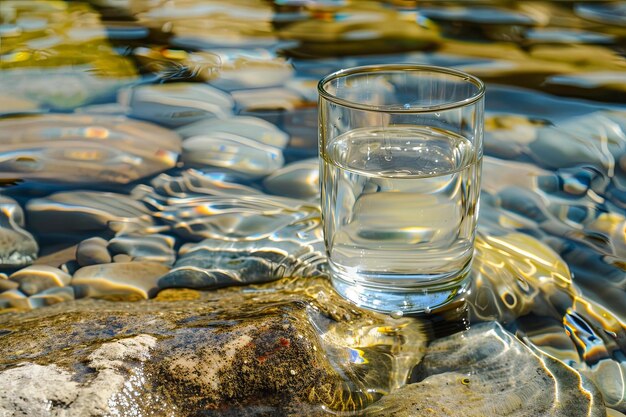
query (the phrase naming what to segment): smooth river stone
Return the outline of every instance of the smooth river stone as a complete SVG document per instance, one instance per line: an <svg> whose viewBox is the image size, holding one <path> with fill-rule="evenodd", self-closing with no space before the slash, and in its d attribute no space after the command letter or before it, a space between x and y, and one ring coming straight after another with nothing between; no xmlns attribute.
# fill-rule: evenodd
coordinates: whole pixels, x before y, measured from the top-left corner
<svg viewBox="0 0 626 417"><path fill-rule="evenodd" d="M219 57L220 62L219 69L215 71L215 77L210 80L209 83L221 89L229 91L251 88L260 88L278 86L282 86L285 82L293 77L295 72L290 62L285 57L278 57L274 54L257 54L249 53L250 49L246 49L242 50L230 48L212 49L210 51Z"/></svg>
<svg viewBox="0 0 626 417"><path fill-rule="evenodd" d="M575 131L571 132L552 127L538 129L536 140L528 144L529 156L539 165L552 169L559 168L574 167L580 165L590 165L606 173L615 163L613 155L605 150L605 145L602 140L597 140L590 136L578 136Z"/></svg>
<svg viewBox="0 0 626 417"><path fill-rule="evenodd" d="M99 116L72 114L50 114L0 120L0 178L14 178L48 180L57 182L80 183L127 183L152 174L167 170L175 165L181 148L181 139L176 133L148 123L117 116Z"/></svg>
<svg viewBox="0 0 626 417"><path fill-rule="evenodd" d="M170 205L154 215L171 227L177 234L186 239L198 241L207 238L233 241L242 240L257 240L269 237L282 229L291 230L295 233L315 231L317 234L321 222L319 209L317 205L306 201L274 196L255 196L251 195L238 197L222 196L212 196L184 199L170 199Z"/></svg>
<svg viewBox="0 0 626 417"><path fill-rule="evenodd" d="M8 280L8 276L7 278L5 274L2 274L2 276L0 276L0 293L11 290L18 289L19 285L19 283L12 281Z"/></svg>
<svg viewBox="0 0 626 417"><path fill-rule="evenodd" d="M46 197L30 200L26 207L28 214L30 228L38 233L47 234L68 234L94 233L106 231L141 230L153 224L150 210L142 203L122 194L92 191L68 191L53 194Z"/></svg>
<svg viewBox="0 0 626 417"><path fill-rule="evenodd" d="M574 4L574 10L577 15L591 21L617 26L626 27L626 5L620 2L615 3L590 3Z"/></svg>
<svg viewBox="0 0 626 417"><path fill-rule="evenodd" d="M295 232L285 228L267 237L257 240L245 240L235 241L208 239L196 244L183 246L173 269L159 280L159 289L176 287L189 288L204 288L208 289L273 281L286 277L308 277L324 275L326 260L323 241L317 230L310 233L303 231Z"/></svg>
<svg viewBox="0 0 626 417"><path fill-rule="evenodd" d="M578 117L565 119L556 123L556 127L564 131L570 132L578 137L585 139L596 146L600 146L609 151L617 160L626 153L626 111L599 111Z"/></svg>
<svg viewBox="0 0 626 417"><path fill-rule="evenodd" d="M278 87L274 88L270 88L243 90L238 90L231 93L238 107L243 111L251 112L255 111L274 110L293 111L303 104L305 101L301 94L295 91L285 88Z"/></svg>
<svg viewBox="0 0 626 417"><path fill-rule="evenodd" d="M132 261L144 261L164 263L169 265L173 264L176 259L176 255L174 250L175 238L170 236L159 234L151 234L149 235L119 235L112 239L108 243L108 251L115 257L122 255L128 255Z"/></svg>
<svg viewBox="0 0 626 417"><path fill-rule="evenodd" d="M88 297L119 301L132 301L151 298L156 296L158 279L169 271L170 267L160 263L150 262L138 262L115 263L87 266L76 271L70 284L75 288L76 298Z"/></svg>
<svg viewBox="0 0 626 417"><path fill-rule="evenodd" d="M81 242L77 245L76 252L76 260L81 267L85 266L108 263L111 263L111 256L107 249L108 241L100 237L92 237Z"/></svg>
<svg viewBox="0 0 626 417"><path fill-rule="evenodd" d="M231 115L234 104L232 97L218 89L203 84L193 83L171 83L169 84L143 85L121 90L118 96L118 102L123 106L130 107L130 116L140 119L149 120L168 127L176 127L199 121L206 118L223 118Z"/></svg>
<svg viewBox="0 0 626 417"><path fill-rule="evenodd" d="M232 117L221 119L210 119L202 120L176 130L183 138L187 138L200 135L210 134L214 132L221 132L233 134L254 140L262 143L280 148L284 148L287 144L289 140L289 135L278 128L273 124L263 119L249 116L232 116Z"/></svg>
<svg viewBox="0 0 626 417"><path fill-rule="evenodd" d="M25 361L19 366L10 369L0 375L0 413L8 415L39 416L60 417L64 415L71 416L132 415L123 411L119 413L108 413L118 408L113 404L124 403L124 388L132 387L139 375L136 371L150 356L150 349L158 342L153 336L141 334L134 337L121 337L116 340L101 344L94 350L90 348L86 349L86 356L82 362L90 371L92 375L88 382L79 383L75 375L68 371L66 367L53 364L42 365ZM161 408L157 405L153 404L151 412ZM66 338L67 334L60 334L59 338ZM89 332L94 328L84 330Z"/></svg>
<svg viewBox="0 0 626 417"><path fill-rule="evenodd" d="M597 32L587 31L576 29L568 29L542 28L540 29L533 29L529 30L524 33L525 40L531 43L543 43L551 45L558 44L579 44L583 43L596 44L613 44L616 38L613 36Z"/></svg>
<svg viewBox="0 0 626 417"><path fill-rule="evenodd" d="M32 307L35 308L43 307L74 300L75 298L75 292L74 288L70 286L64 287L57 287L51 288L29 297L29 301Z"/></svg>
<svg viewBox="0 0 626 417"><path fill-rule="evenodd" d="M384 416L407 417L426 415L436 417L481 417L486 416L521 417L605 417L606 413L602 398L593 384L570 368L550 357L531 350L498 324L492 323L473 325L470 330L439 339L431 343L422 362L417 367L413 377L416 382L405 386L389 394L366 409L364 415L374 417Z"/></svg>
<svg viewBox="0 0 626 417"><path fill-rule="evenodd" d="M39 249L37 242L29 232L23 229L24 225L24 214L22 209L16 201L6 196L0 195L0 268L5 267L13 268L30 264L36 259Z"/></svg>
<svg viewBox="0 0 626 417"><path fill-rule="evenodd" d="M0 79L0 90L7 95L17 97L22 104L26 100L37 103L39 108L56 111L70 111L78 106L100 101L113 99L118 88L126 86L136 81L137 77L132 66L125 62L123 58L110 54L111 61L119 65L120 73L114 75L115 69L111 74L102 76L94 75L99 69L94 67L89 64L83 65L42 68L29 68L25 67L10 69L3 69ZM65 51L66 59L71 59L70 52ZM16 109L10 109L9 113L14 113ZM79 55L80 51L77 50L73 52ZM32 63L37 65L36 60Z"/></svg>
<svg viewBox="0 0 626 417"><path fill-rule="evenodd" d="M284 158L281 149L241 136L224 132L215 132L186 139L183 143L182 161L188 166L222 168L250 178L256 178L266 176L283 166Z"/></svg>
<svg viewBox="0 0 626 417"><path fill-rule="evenodd" d="M532 313L541 316L549 316L555 313L555 306L563 311L572 305L575 293L570 272L567 265L554 250L540 241L528 235L520 233L513 233L497 236L484 235L479 233L476 240L476 253L473 266L474 278L470 310L476 320L497 320L504 323L508 323L519 317Z"/></svg>
<svg viewBox="0 0 626 417"><path fill-rule="evenodd" d="M11 289L0 293L0 311L5 309L9 309L28 310L32 308L27 295L17 289Z"/></svg>
<svg viewBox="0 0 626 417"><path fill-rule="evenodd" d="M169 290L169 294L180 296L143 303L117 302L83 299L72 302L70 308L58 305L32 311L19 316L0 314L0 327L3 331L0 353L3 363L0 373L0 414L37 416L170 415L236 416L263 415L294 417L327 415L324 410L355 411L378 398L399 380L405 383L407 375L423 355L426 336L423 323L413 318L398 319L358 310L335 294L327 281L317 280L325 286L305 287L316 295L323 291L335 309L353 312L348 318L330 318L312 296L270 291L249 292L235 291L194 292ZM90 378L79 378L87 370Z"/></svg>
<svg viewBox="0 0 626 417"><path fill-rule="evenodd" d="M241 179L236 176L220 172L205 172L193 169L189 169L182 172L177 176L171 176L167 174L162 174L150 181L156 195L148 193L142 197L143 201L163 199L160 197L167 197L186 198L210 195L222 196L259 195L263 192L240 183Z"/></svg>
<svg viewBox="0 0 626 417"><path fill-rule="evenodd" d="M39 103L35 101L20 97L10 96L3 95L0 101L0 115L2 116L16 114L38 113L42 111L39 107Z"/></svg>
<svg viewBox="0 0 626 417"><path fill-rule="evenodd" d="M308 199L318 198L320 194L319 179L319 161L316 157L315 158L299 161L289 164L278 170L267 177L263 180L263 184L266 190L272 194L295 198Z"/></svg>
<svg viewBox="0 0 626 417"><path fill-rule="evenodd" d="M9 278L10 280L18 283L20 291L28 295L34 295L50 288L67 286L71 280L71 276L58 268L46 265L32 265L13 273Z"/></svg>

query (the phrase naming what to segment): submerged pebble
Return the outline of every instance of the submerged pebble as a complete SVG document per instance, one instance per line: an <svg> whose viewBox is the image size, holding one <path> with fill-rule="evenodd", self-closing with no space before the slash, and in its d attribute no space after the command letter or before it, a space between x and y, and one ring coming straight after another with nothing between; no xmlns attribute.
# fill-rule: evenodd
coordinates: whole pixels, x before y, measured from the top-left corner
<svg viewBox="0 0 626 417"><path fill-rule="evenodd" d="M158 173L174 166L180 151L180 138L176 133L145 122L130 120L124 117L96 115L62 114L50 114L6 119L0 120L0 178L19 178L71 183L127 183L151 174Z"/></svg>
<svg viewBox="0 0 626 417"><path fill-rule="evenodd" d="M85 240L79 243L76 250L76 260L81 267L84 266L107 263L111 263L111 256L107 250L107 246L108 242L104 239L100 237L94 237Z"/></svg>
<svg viewBox="0 0 626 417"><path fill-rule="evenodd" d="M76 271L70 284L75 288L76 298L88 297L122 301L132 301L151 298L157 294L157 282L160 277L169 271L169 267L160 263L135 261L135 262L102 264L83 267Z"/></svg>
<svg viewBox="0 0 626 417"><path fill-rule="evenodd" d="M174 263L176 256L174 249L175 238L166 235L158 234L151 234L149 235L119 235L109 241L107 247L109 252L113 255L117 263L120 255L127 255L130 261L144 261L164 263L170 265Z"/></svg>
<svg viewBox="0 0 626 417"><path fill-rule="evenodd" d="M224 132L215 132L186 139L183 144L182 160L187 166L220 168L252 178L263 177L273 172L284 164L283 152L278 148L241 136Z"/></svg>
<svg viewBox="0 0 626 417"><path fill-rule="evenodd" d="M196 244L184 247L173 269L159 280L159 288L201 288L208 289L273 281L285 277L306 277L323 275L326 261L323 244L320 238L314 234L301 233L292 235L279 231L269 237L251 241L235 241L208 239Z"/></svg>
<svg viewBox="0 0 626 417"><path fill-rule="evenodd" d="M27 295L34 295L50 288L68 286L71 280L71 276L58 268L46 265L31 265L12 274L9 278L10 280L18 283L20 291Z"/></svg>
<svg viewBox="0 0 626 417"><path fill-rule="evenodd" d="M278 195L295 198L310 199L318 198L320 193L319 182L319 162L317 158L294 162L287 165L268 176L263 180L263 184L266 190L273 194Z"/></svg>
<svg viewBox="0 0 626 417"><path fill-rule="evenodd" d="M252 241L270 237L274 233L281 230L290 230L294 233L303 232L313 232L320 234L320 213L317 205L306 201L274 196L258 195L236 197L226 196L210 196L186 199L172 199L169 206L164 207L162 211L155 213L155 217L171 226L176 233L186 239L197 241L207 238L231 241L243 240Z"/></svg>
<svg viewBox="0 0 626 417"><path fill-rule="evenodd" d="M291 111L295 110L305 102L304 98L297 92L286 88L278 87L273 88L268 88L244 90L238 90L231 93L238 107L244 111L250 112L257 111Z"/></svg>
<svg viewBox="0 0 626 417"><path fill-rule="evenodd" d="M173 269L159 281L159 288L181 287L194 288L211 288L271 281L286 277L324 275L323 268L326 261L320 227L320 215L317 206L298 200L277 197L248 196L238 198L210 197L173 206L159 214L165 222L172 223L175 231L183 237L194 239L205 238L201 243L183 245Z"/></svg>
<svg viewBox="0 0 626 417"><path fill-rule="evenodd" d="M567 264L549 247L533 237L519 233L512 233L501 236L486 236L479 233L476 243L476 254L473 269L475 275L471 300L471 313L479 320L497 320L504 323L508 323L521 316L532 313L543 316L554 314L555 308L564 310L571 306L574 295L572 280Z"/></svg>
<svg viewBox="0 0 626 417"><path fill-rule="evenodd" d="M118 96L118 102L123 106L130 108L130 115L135 118L147 120L169 127L176 127L195 122L207 118L220 118L230 116L234 105L233 100L228 94L207 85L195 83L172 83L170 84L143 85L121 90Z"/></svg>
<svg viewBox="0 0 626 417"><path fill-rule="evenodd" d="M200 135L205 135L217 132L229 133L257 141L264 144L280 148L284 148L287 144L289 140L289 135L279 129L273 124L263 119L249 116L233 116L228 118L216 119L218 118L202 120L192 124L177 129L177 131L183 138L187 138Z"/></svg>
<svg viewBox="0 0 626 417"><path fill-rule="evenodd" d="M10 289L0 293L0 310L9 309L27 310L32 308L27 295L17 289Z"/></svg>
<svg viewBox="0 0 626 417"><path fill-rule="evenodd" d="M485 323L472 326L470 330L437 340L431 343L421 364L417 367L413 377L417 382L405 386L391 393L366 409L364 415L373 417L393 415L399 417L418 416L427 411L428 415L444 417L470 416L549 417L602 417L606 415L601 396L593 384L562 363L548 356L534 352L497 324Z"/></svg>
<svg viewBox="0 0 626 417"><path fill-rule="evenodd" d="M54 305L55 304L74 300L75 296L74 288L70 286L64 287L56 287L50 288L39 293L29 297L29 302L33 308L37 308Z"/></svg>
<svg viewBox="0 0 626 417"><path fill-rule="evenodd" d="M47 234L66 235L74 239L81 234L88 233L97 233L105 231L120 231L128 229L141 229L152 225L151 213L145 205L125 195L115 193L91 191L67 191L53 194L43 198L31 199L26 206L31 228L39 233Z"/></svg>
<svg viewBox="0 0 626 417"><path fill-rule="evenodd" d="M0 268L9 268L18 267L30 264L37 258L39 247L32 234L24 229L24 214L22 209L16 201L6 196L0 195Z"/></svg>
<svg viewBox="0 0 626 417"><path fill-rule="evenodd" d="M9 277L3 276L1 277L0 278L0 293L11 290L18 289L19 285L19 283L6 279Z"/></svg>
<svg viewBox="0 0 626 417"><path fill-rule="evenodd" d="M150 182L157 195L148 193L141 198L145 201L163 200L164 205L167 199L161 197L191 198L212 195L219 196L258 195L263 193L256 189L241 183L242 179L236 175L223 173L218 171L214 172L210 171L206 172L193 169L188 169L183 171L177 176L172 176L165 174L161 174Z"/></svg>

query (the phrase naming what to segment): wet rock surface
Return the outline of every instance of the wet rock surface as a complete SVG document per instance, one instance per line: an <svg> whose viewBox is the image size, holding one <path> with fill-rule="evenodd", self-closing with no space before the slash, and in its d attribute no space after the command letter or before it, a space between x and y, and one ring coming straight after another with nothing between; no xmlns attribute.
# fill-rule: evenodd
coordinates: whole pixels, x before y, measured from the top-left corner
<svg viewBox="0 0 626 417"><path fill-rule="evenodd" d="M313 280L305 287L295 281L286 281L272 288L281 290L280 295L269 293L266 286L247 293L229 290L207 293L185 290L168 290L152 302L132 303L80 300L27 313L16 323L10 313L0 318L0 328L5 335L0 340L0 394L2 411L18 415L41 412L46 406L50 415L62 415L68 409L77 415L122 415L150 413L177 416L200 415L332 415L339 411L375 416L382 415L414 416L426 411L434 415L484 415L497 409L497 415L524 416L606 416L597 388L558 361L532 351L498 325L486 323L426 345L428 323L415 318L394 318L358 310L336 296L325 281ZM17 393L33 393L29 402Z"/></svg>
<svg viewBox="0 0 626 417"><path fill-rule="evenodd" d="M24 229L24 214L22 209L16 201L8 197L0 195L0 268L8 268L28 265L36 259L39 250L39 246L31 233Z"/></svg>
<svg viewBox="0 0 626 417"><path fill-rule="evenodd" d="M606 416L601 396L593 384L579 376L576 372L550 357L536 354L497 324L485 323L449 337L440 339L431 344L422 362L417 367L413 377L420 381L405 386L383 398L365 411L366 416L416 416L420 415L445 416L481 416L488 415L529 417L534 416L569 416L573 415Z"/></svg>
<svg viewBox="0 0 626 417"><path fill-rule="evenodd" d="M357 415L597 415L622 416L626 411L626 234L626 114L624 110L624 6L615 2L543 2L475 3L249 1L232 3L204 0L133 1L101 0L85 2L3 0L0 15L0 415L174 416ZM466 70L487 82L481 213L470 289L447 305L445 299L420 317L378 316L345 303L328 286L319 204L317 80L334 70L383 63L429 64Z"/></svg>
<svg viewBox="0 0 626 417"><path fill-rule="evenodd" d="M396 385L398 381L382 376L392 369L404 381L423 353L425 337L422 324L414 319L396 319L355 310L332 293L327 283L316 281L307 289L315 295L309 296L291 282L284 283L288 298L261 291L249 294L227 290L213 294L184 290L169 290L148 304L82 300L33 311L17 323L10 314L0 317L0 328L5 335L0 340L0 361L1 411L19 415L48 408L50 415L62 415L68 407L76 415L123 415L155 412L176 416L197 415L255 415L268 412L274 415L301 415L304 409L312 415L325 415L324 409L357 410L372 402ZM380 354L386 349L403 353L403 360L395 361L387 354ZM36 392L32 401L25 401L17 392ZM375 378L378 388L365 391L369 378ZM352 342L344 338L352 334Z"/></svg>

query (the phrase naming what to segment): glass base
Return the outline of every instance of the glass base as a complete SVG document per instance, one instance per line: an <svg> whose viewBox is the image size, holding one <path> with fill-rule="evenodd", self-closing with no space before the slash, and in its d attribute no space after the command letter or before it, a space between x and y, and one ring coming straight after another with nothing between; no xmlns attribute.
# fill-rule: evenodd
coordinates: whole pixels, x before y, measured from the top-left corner
<svg viewBox="0 0 626 417"><path fill-rule="evenodd" d="M360 307L399 317L409 314L429 314L467 295L471 283L470 264L453 279L425 282L413 287L384 287L377 285L370 285L366 282L341 278L340 274L331 272L331 279L334 289L343 297Z"/></svg>

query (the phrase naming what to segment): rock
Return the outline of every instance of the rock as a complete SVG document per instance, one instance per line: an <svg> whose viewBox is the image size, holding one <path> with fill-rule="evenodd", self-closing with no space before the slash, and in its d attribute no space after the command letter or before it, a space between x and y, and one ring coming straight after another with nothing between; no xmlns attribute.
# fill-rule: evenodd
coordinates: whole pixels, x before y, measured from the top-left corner
<svg viewBox="0 0 626 417"><path fill-rule="evenodd" d="M137 81L132 66L122 61L119 56L111 56L111 62L127 68L119 68L127 73L117 77L102 77L94 76L93 71L73 67L3 69L3 76L0 80L0 89L8 94L19 98L21 103L29 102L36 103L39 108L61 112L71 110L75 107L114 97L116 90ZM72 52L68 51L63 54L69 59L68 53L81 54L82 51L76 50Z"/></svg>
<svg viewBox="0 0 626 417"><path fill-rule="evenodd" d="M388 395L366 409L364 415L373 417L393 415L399 417L425 415L452 417L461 416L482 416L489 415L525 417L590 416L604 417L606 413L601 395L590 382L562 363L548 356L535 353L497 324L485 323L472 326L470 330L437 340L430 345L422 362L414 375L418 382L407 385Z"/></svg>
<svg viewBox="0 0 626 417"><path fill-rule="evenodd" d="M246 90L238 90L231 93L238 107L247 112L262 111L293 111L305 103L304 98L297 92L286 88L276 87L274 88L269 88Z"/></svg>
<svg viewBox="0 0 626 417"><path fill-rule="evenodd" d="M137 71L129 58L120 56L107 39L107 32L98 15L89 5L77 3L62 6L58 3L48 1L48 6L16 1L4 2L3 27L10 26L11 30L3 32L3 65L0 89L5 97L18 97L36 102L42 109L49 110L71 111L76 106L94 102L111 100L118 87L137 81ZM48 51L44 55L37 51Z"/></svg>
<svg viewBox="0 0 626 417"><path fill-rule="evenodd" d="M182 160L187 166L221 168L247 177L254 178L265 176L280 168L284 163L283 155L280 149L241 136L223 132L215 132L189 138L184 141L183 148Z"/></svg>
<svg viewBox="0 0 626 417"><path fill-rule="evenodd" d="M274 233L282 229L287 233L291 233L291 238L296 238L293 234L299 232L310 232L321 236L321 232L318 227L321 222L320 213L317 204L283 197L263 195L235 196L208 196L199 198L183 199L173 199L169 200L170 205L163 208L161 212L155 213L155 217L172 227L175 232L185 239L197 241L207 238L231 241L236 240L257 240L269 237Z"/></svg>
<svg viewBox="0 0 626 417"><path fill-rule="evenodd" d="M81 268L81 266L75 260L71 260L62 264L59 268L65 272L71 275L73 275L77 270Z"/></svg>
<svg viewBox="0 0 626 417"><path fill-rule="evenodd" d="M261 143L283 149L287 144L289 140L289 135L279 129L273 124L261 118L246 116L232 116L232 117L220 119L210 119L202 120L178 129L177 132L184 138L189 138L194 136L205 135L217 132L227 133L247 138Z"/></svg>
<svg viewBox="0 0 626 417"><path fill-rule="evenodd" d="M137 261L144 261L164 263L169 265L173 264L176 259L176 255L174 249L175 239L170 236L159 234L152 234L148 235L123 235L117 236L108 242L108 249L115 257L122 254L130 256L130 260Z"/></svg>
<svg viewBox="0 0 626 417"><path fill-rule="evenodd" d="M503 323L509 323L517 318L531 313L541 316L552 314L555 308L565 311L572 303L575 293L571 275L567 265L550 247L531 236L519 233L510 233L505 235L495 236L477 235L473 269L475 277L472 290L470 311L476 320L497 320ZM525 255L530 253L534 254L532 257Z"/></svg>
<svg viewBox="0 0 626 417"><path fill-rule="evenodd" d="M6 95L0 103L0 115L5 116L5 115L22 114L33 113L37 113L43 111L39 108L39 104L37 101L28 99L21 97L8 97Z"/></svg>
<svg viewBox="0 0 626 417"><path fill-rule="evenodd" d="M11 290L18 289L19 285L17 282L11 281L6 278L2 277L0 277L0 293Z"/></svg>
<svg viewBox="0 0 626 417"><path fill-rule="evenodd" d="M226 291L146 303L116 303L84 299L32 311L17 321L12 313L0 316L0 328L3 332L0 348L0 414L24 412L39 416L47 406L46 416L81 415L87 416L147 414L172 415L256 415L263 414L293 416L328 414L323 410L354 411L367 405L406 379L424 352L424 330L421 322L410 318L396 319L372 313L354 311L349 303L337 297L326 282L316 281L303 285L287 299L271 292L248 293ZM326 315L324 303L304 294L305 289L330 305L353 313L337 320Z"/></svg>
<svg viewBox="0 0 626 417"><path fill-rule="evenodd" d="M173 7L169 4L146 11L138 16L141 22L160 25L170 23L173 36L169 43L187 50L211 50L218 48L272 49L278 47L279 40L273 32L271 24L273 11L269 4L259 3L232 4L226 5L218 3L206 4L194 2L177 2ZM172 12L175 7L176 11Z"/></svg>
<svg viewBox="0 0 626 417"><path fill-rule="evenodd" d="M281 38L300 41L292 53L311 57L348 56L374 54L389 54L395 52L421 50L436 46L440 41L437 31L429 20L422 20L422 25L413 19L403 19L400 15L401 11L378 3L369 3L347 4L335 3L326 8L323 13L329 18L315 19L299 19L280 28ZM373 59L372 63L379 61Z"/></svg>
<svg viewBox="0 0 626 417"><path fill-rule="evenodd" d="M483 24L506 25L514 25L533 26L538 23L537 17L525 13L498 7L460 7L456 8L442 7L427 7L420 10L426 17L436 20L459 22L467 22Z"/></svg>
<svg viewBox="0 0 626 417"><path fill-rule="evenodd" d="M193 169L189 169L180 173L180 176L172 176L165 174L161 174L150 182L154 188L154 193L148 192L141 200L154 204L155 200L160 201L155 205L167 204L165 197L188 198L199 197L209 195L225 196L230 195L236 196L254 194L258 195L263 194L261 191L241 183L242 179L235 175L218 172L204 172Z"/></svg>
<svg viewBox="0 0 626 417"><path fill-rule="evenodd" d="M34 263L36 265L47 265L57 267L59 267L64 264L71 261L75 262L77 245L69 245L66 243L61 243L57 245L48 245L42 248L40 255Z"/></svg>
<svg viewBox="0 0 626 417"><path fill-rule="evenodd" d="M149 175L163 171L174 166L180 151L180 137L175 133L149 123L130 120L124 117L80 114L49 114L0 120L0 178L14 178L31 179L69 183L127 183Z"/></svg>
<svg viewBox="0 0 626 417"><path fill-rule="evenodd" d="M574 4L574 10L576 14L591 21L596 22L624 27L626 25L623 20L624 14L624 8L622 4L616 3L598 4L592 3Z"/></svg>
<svg viewBox="0 0 626 417"><path fill-rule="evenodd" d="M317 158L313 158L288 164L270 175L263 180L263 184L266 190L273 194L294 198L311 199L319 198L320 193L319 180L319 162Z"/></svg>
<svg viewBox="0 0 626 417"><path fill-rule="evenodd" d="M125 263L115 263L86 266L76 271L70 284L75 288L77 298L88 297L112 300L124 300L131 301L150 298L156 295L158 279L169 271L169 267L160 263L148 262L129 262Z"/></svg>
<svg viewBox="0 0 626 417"><path fill-rule="evenodd" d="M270 237L254 240L244 240L236 241L208 239L196 244L183 247L173 269L163 276L159 281L159 288L201 288L208 289L273 281L285 277L307 277L324 275L326 260L323 243L318 234L301 232L297 238L286 233L277 232Z"/></svg>
<svg viewBox="0 0 626 417"><path fill-rule="evenodd" d="M100 264L111 263L111 256L106 248L108 243L105 239L98 237L93 237L85 240L79 243L76 249L76 260L81 267L86 266Z"/></svg>
<svg viewBox="0 0 626 417"><path fill-rule="evenodd" d="M136 118L151 121L169 127L176 127L195 122L207 118L218 118L227 117L232 114L233 100L228 94L209 86L196 83L172 83L170 84L142 85L122 90L118 93L118 102L123 106L130 108L130 115Z"/></svg>
<svg viewBox="0 0 626 417"><path fill-rule="evenodd" d="M107 192L87 191L68 191L53 194L43 198L31 199L26 207L29 217L31 229L43 234L63 234L69 237L87 233L94 234L105 231L122 231L128 228L140 230L152 224L151 212L145 205L125 195Z"/></svg>
<svg viewBox="0 0 626 417"><path fill-rule="evenodd" d="M237 49L224 50L214 50L216 54L220 57L221 64L218 71L216 71L215 77L210 80L210 84L218 88L229 91L252 88L262 88L276 86L282 86L285 82L293 77L295 72L289 60L283 57L276 56L275 54L252 54L248 52L250 49L237 50Z"/></svg>
<svg viewBox="0 0 626 417"><path fill-rule="evenodd" d="M604 172L608 171L610 165L614 164L613 158L606 155L602 143L588 136L580 137L573 133L551 127L538 129L536 140L528 144L528 151L533 159L538 165L553 169L557 168L572 167L582 165L591 165ZM563 146L565 142L568 146Z"/></svg>
<svg viewBox="0 0 626 417"><path fill-rule="evenodd" d="M23 211L17 202L6 196L0 195L0 268L11 268L18 267L30 264L36 259L39 248L37 243L33 236L27 231L23 229L24 225L24 215Z"/></svg>
<svg viewBox="0 0 626 417"><path fill-rule="evenodd" d="M138 368L137 364L144 362L149 358L149 351L156 343L156 339L148 335L140 335L102 344L88 356L87 368L93 373L88 380L78 381L72 373L54 364L44 366L33 363L25 362L14 368L0 372L0 413L7 413L15 415L40 416L63 416L67 415L94 416L105 415L112 411L112 405L122 401L126 394L125 385L134 382L132 378L128 380L128 374Z"/></svg>
<svg viewBox="0 0 626 417"><path fill-rule="evenodd" d="M53 287L36 294L29 297L29 301L32 307L37 308L74 300L75 296L74 288L69 286L64 287Z"/></svg>
<svg viewBox="0 0 626 417"><path fill-rule="evenodd" d="M0 311L7 309L27 310L31 308L27 295L23 293L17 289L10 289L0 293Z"/></svg>
<svg viewBox="0 0 626 417"><path fill-rule="evenodd" d="M128 255L124 254L118 254L113 256L113 262L118 263L132 262L132 258Z"/></svg>
<svg viewBox="0 0 626 417"><path fill-rule="evenodd" d="M53 287L62 287L70 284L71 276L57 268L45 265L33 265L22 269L12 274L9 279L19 284L19 290L28 295L33 295Z"/></svg>

